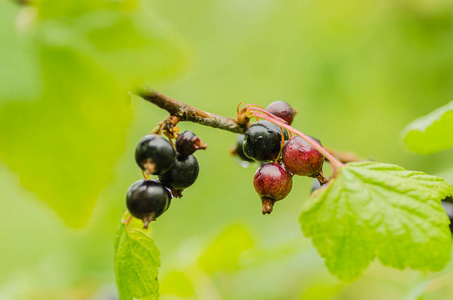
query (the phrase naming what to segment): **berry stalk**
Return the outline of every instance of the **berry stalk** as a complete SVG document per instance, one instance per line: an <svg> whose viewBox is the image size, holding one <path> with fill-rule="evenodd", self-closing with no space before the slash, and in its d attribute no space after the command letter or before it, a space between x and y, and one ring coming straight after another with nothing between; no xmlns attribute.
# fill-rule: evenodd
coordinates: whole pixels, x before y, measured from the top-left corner
<svg viewBox="0 0 453 300"><path fill-rule="evenodd" d="M342 163L320 145L309 137L291 126L287 124L280 118L274 116L263 109L256 107L251 107L247 109L247 113L252 117L264 119L290 131L304 139L329 160L333 168L334 172L338 168L345 165Z"/></svg>

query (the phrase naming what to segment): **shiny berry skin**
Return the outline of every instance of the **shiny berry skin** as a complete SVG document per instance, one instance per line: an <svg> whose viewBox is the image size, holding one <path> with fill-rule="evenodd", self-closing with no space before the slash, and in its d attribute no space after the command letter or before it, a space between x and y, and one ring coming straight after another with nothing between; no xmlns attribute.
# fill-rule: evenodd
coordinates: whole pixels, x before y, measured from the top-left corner
<svg viewBox="0 0 453 300"><path fill-rule="evenodd" d="M165 172L171 168L174 164L175 160L176 152L174 149L172 144L166 139L161 136L155 134L151 134L143 137L139 142L136 148L135 155L136 161L139 166L142 170L146 170L150 174L157 175Z"/></svg>
<svg viewBox="0 0 453 300"><path fill-rule="evenodd" d="M246 156L260 162L265 162L277 159L280 152L282 142L281 131L280 127L270 122L262 120L251 125L248 129L244 137L243 151ZM284 129L284 138L287 139L287 131Z"/></svg>
<svg viewBox="0 0 453 300"><path fill-rule="evenodd" d="M194 184L198 176L199 172L199 165L197 159L192 155L187 156L183 156L178 153L176 157L174 166L168 171L160 175L159 174L159 179L162 184L167 187L173 190L182 190L189 187Z"/></svg>
<svg viewBox="0 0 453 300"><path fill-rule="evenodd" d="M324 156L310 144L299 136L295 136L284 146L282 153L282 159L286 169L294 175L306 176L315 177L321 172L324 160ZM317 142L321 145L318 139L312 138Z"/></svg>
<svg viewBox="0 0 453 300"><path fill-rule="evenodd" d="M446 198L441 201L442 206L450 220L450 226L449 224L450 230L453 234L453 196L452 198L451 196Z"/></svg>
<svg viewBox="0 0 453 300"><path fill-rule="evenodd" d="M285 120L290 126L293 121L295 114L296 116L296 112L294 109L293 110L289 104L283 101L275 101L268 105L269 106L265 109L269 112L278 117L279 117L284 120Z"/></svg>
<svg viewBox="0 0 453 300"><path fill-rule="evenodd" d="M243 150L244 136L243 134L237 134L236 137L236 145L234 149L232 150L232 154L236 155L237 156L242 160L247 162L251 162L254 161L254 160L246 156Z"/></svg>
<svg viewBox="0 0 453 300"><path fill-rule="evenodd" d="M150 222L155 220L167 210L170 204L171 194L162 184L152 180L139 180L131 185L127 191L126 202L127 207L132 216L143 220L144 224L144 228L147 228Z"/></svg>
<svg viewBox="0 0 453 300"><path fill-rule="evenodd" d="M292 187L292 176L281 164L275 163L267 163L260 166L256 172L253 181L255 189L262 201L262 214L270 214L273 209L274 202L284 199L289 193Z"/></svg>
<svg viewBox="0 0 453 300"><path fill-rule="evenodd" d="M179 135L176 140L175 144L177 152L184 156L188 156L192 154L197 150L204 149L208 146L204 144L200 138L196 136L193 132L189 131L185 131Z"/></svg>

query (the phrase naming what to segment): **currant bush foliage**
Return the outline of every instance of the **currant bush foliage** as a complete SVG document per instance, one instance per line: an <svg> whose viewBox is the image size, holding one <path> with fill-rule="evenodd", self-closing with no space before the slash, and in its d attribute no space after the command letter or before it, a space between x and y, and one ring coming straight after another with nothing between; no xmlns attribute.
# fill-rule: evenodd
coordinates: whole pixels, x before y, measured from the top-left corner
<svg viewBox="0 0 453 300"><path fill-rule="evenodd" d="M1 53L7 53L0 57L0 74L8 74L0 87L0 157L10 168L20 176L21 183L56 211L68 225L75 227L83 226L90 216L99 195L113 177L113 167L124 149L124 141L131 118L128 92L146 82L154 83L175 75L184 64L185 57L171 33L148 8L144 1L129 0L123 1L90 1L64 2L53 0L42 0L29 7L21 8L11 1L0 1L0 25L5 25L0 42Z"/></svg>
<svg viewBox="0 0 453 300"><path fill-rule="evenodd" d="M453 188L443 179L420 172L408 171L399 166L375 162L348 163L339 170L339 174L325 186L315 191L305 203L300 219L304 234L312 238L314 244L323 258L329 271L343 281L350 282L359 278L365 268L377 257L382 264L400 269L407 268L436 271L441 269L449 262L451 245L451 234L448 226L449 220L440 204L442 199L453 193Z"/></svg>
<svg viewBox="0 0 453 300"><path fill-rule="evenodd" d="M447 149L453 147L453 101L452 101L427 115L412 122L403 131L403 135L404 141L409 149L414 152L424 154L429 154Z"/></svg>
<svg viewBox="0 0 453 300"><path fill-rule="evenodd" d="M37 56L32 50L33 45L26 34L18 35L15 27L17 15L19 11L19 7L11 1L0 1L0 26L1 30L0 43L0 82L3 82L0 86L0 103L8 101L30 101L40 89L40 81L39 74L37 70L38 66Z"/></svg>
<svg viewBox="0 0 453 300"><path fill-rule="evenodd" d="M121 224L117 232L115 243L115 268L116 278L119 294L121 300L131 300L135 299L148 300L154 300L159 298L158 266L160 268L160 261L159 257L160 253L153 240L142 231L134 228L128 229L125 224Z"/></svg>

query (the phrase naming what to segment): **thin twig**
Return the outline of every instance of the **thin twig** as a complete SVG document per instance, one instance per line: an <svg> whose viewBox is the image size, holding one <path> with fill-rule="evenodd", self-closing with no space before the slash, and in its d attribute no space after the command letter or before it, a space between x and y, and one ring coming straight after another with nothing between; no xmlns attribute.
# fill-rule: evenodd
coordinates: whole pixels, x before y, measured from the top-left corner
<svg viewBox="0 0 453 300"><path fill-rule="evenodd" d="M179 121L188 121L211 127L225 130L237 133L245 133L248 123L240 124L234 119L220 115L207 112L193 107L177 100L171 98L152 90L142 89L144 90L139 91L138 95L148 101L165 110L171 114L178 117Z"/></svg>

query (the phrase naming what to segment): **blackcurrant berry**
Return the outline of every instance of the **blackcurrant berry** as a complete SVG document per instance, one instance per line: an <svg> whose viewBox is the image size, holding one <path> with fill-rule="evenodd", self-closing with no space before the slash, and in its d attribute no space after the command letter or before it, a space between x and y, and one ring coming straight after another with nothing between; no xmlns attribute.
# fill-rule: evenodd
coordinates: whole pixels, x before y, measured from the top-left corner
<svg viewBox="0 0 453 300"><path fill-rule="evenodd" d="M254 160L246 156L243 150L244 136L243 134L237 134L236 137L236 144L232 150L231 152L232 154L237 156L238 157L242 160L246 162L251 162Z"/></svg>
<svg viewBox="0 0 453 300"><path fill-rule="evenodd" d="M292 138L289 142L287 142L283 149L282 154L283 163L288 171L295 175L317 177L322 170L324 160L324 156L309 143L300 137L297 136ZM313 139L321 145L320 141L312 137L311 138Z"/></svg>
<svg viewBox="0 0 453 300"><path fill-rule="evenodd" d="M155 134L151 134L143 137L139 142L136 148L135 155L136 161L139 166L142 170L146 170L150 174L161 174L165 172L170 169L173 165L175 161L175 157L176 153L174 149L172 144L167 140L161 136Z"/></svg>
<svg viewBox="0 0 453 300"><path fill-rule="evenodd" d="M296 114L295 110L291 108L289 104L283 101L275 101L268 105L267 109L266 110L276 116L279 117L284 120L285 120L290 126Z"/></svg>
<svg viewBox="0 0 453 300"><path fill-rule="evenodd" d="M139 180L131 185L127 191L126 202L127 207L132 216L143 220L144 228L147 228L150 222L155 220L167 210L170 204L171 194L162 184L152 180Z"/></svg>
<svg viewBox="0 0 453 300"><path fill-rule="evenodd" d="M265 162L277 159L280 152L282 141L281 131L280 127L268 121L262 120L251 125L248 129L244 137L243 151L246 156L257 161ZM287 130L283 130L285 139L289 138Z"/></svg>
<svg viewBox="0 0 453 300"><path fill-rule="evenodd" d="M159 175L159 179L162 184L176 192L174 196L181 196L179 191L189 187L194 184L198 176L199 172L199 165L197 160L194 155L183 156L178 153L176 156L175 163L172 168L163 174Z"/></svg>
<svg viewBox="0 0 453 300"><path fill-rule="evenodd" d="M274 203L285 198L291 190L292 186L292 175L281 165L277 163L266 163L259 167L254 176L254 185L255 189L262 201L262 214L269 214L272 212Z"/></svg>
<svg viewBox="0 0 453 300"><path fill-rule="evenodd" d="M203 143L201 139L194 134L193 132L189 131L185 131L179 135L176 140L175 144L177 152L184 156L188 156L192 154L197 150L204 149L206 149L207 145Z"/></svg>
<svg viewBox="0 0 453 300"><path fill-rule="evenodd" d="M450 230L453 234L453 197L450 196L441 201L442 206L450 220L450 226L449 224Z"/></svg>

